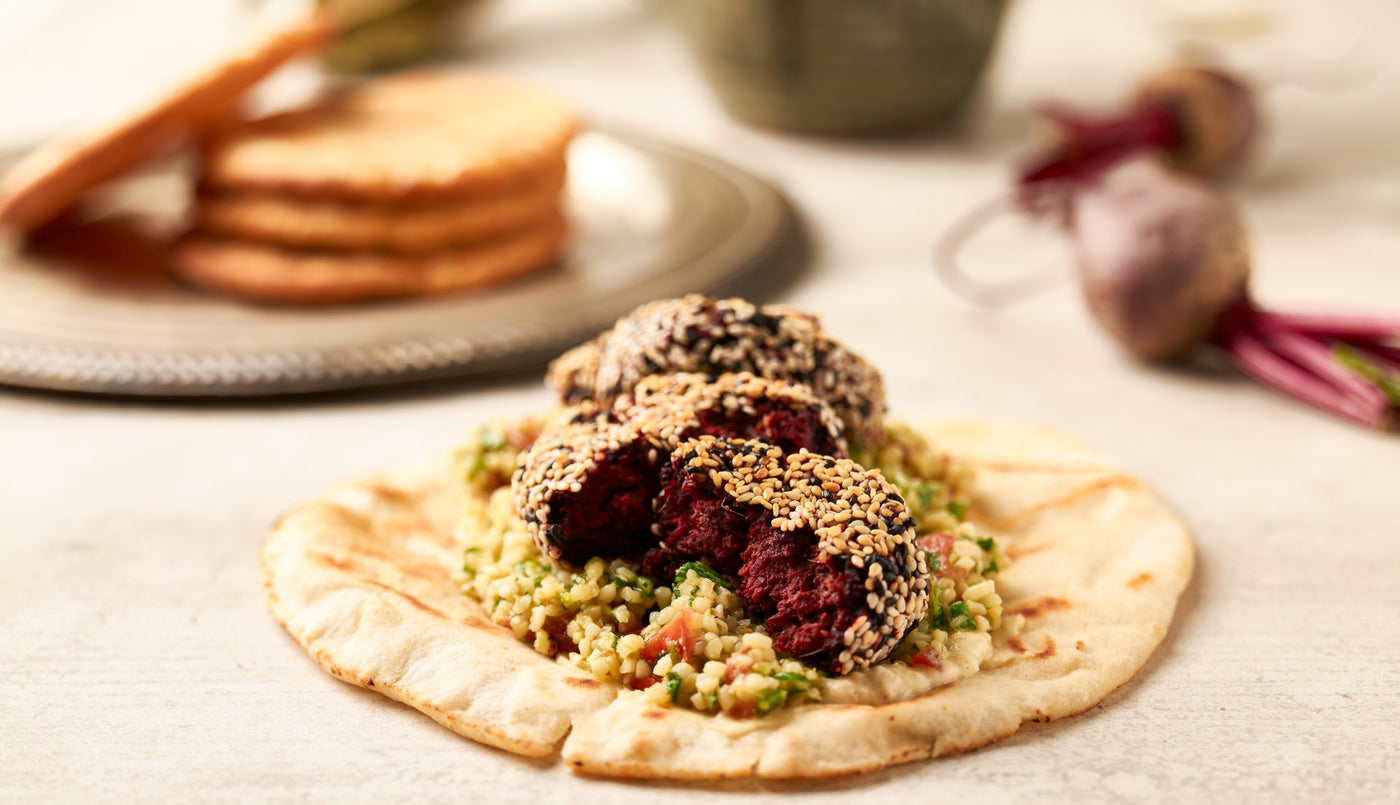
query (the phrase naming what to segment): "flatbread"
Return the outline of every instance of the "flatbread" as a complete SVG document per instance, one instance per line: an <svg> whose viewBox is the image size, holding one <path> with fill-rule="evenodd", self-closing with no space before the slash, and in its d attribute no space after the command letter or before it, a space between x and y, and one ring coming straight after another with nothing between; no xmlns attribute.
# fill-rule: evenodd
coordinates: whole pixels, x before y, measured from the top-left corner
<svg viewBox="0 0 1400 805"><path fill-rule="evenodd" d="M567 231L563 217L556 213L538 224L497 239L423 255L399 255L369 252L357 253L299 251L266 244L195 234L182 241L176 249L174 267L178 277L199 287L255 301L293 304L327 304L449 292L484 286L548 267L558 256Z"/></svg>
<svg viewBox="0 0 1400 805"><path fill-rule="evenodd" d="M0 227L28 233L74 206L84 194L165 150L207 123L225 124L232 101L287 61L328 44L334 29L325 18L311 17L267 34L224 61L209 68L144 108L93 132L49 142L29 154L0 180Z"/></svg>
<svg viewBox="0 0 1400 805"><path fill-rule="evenodd" d="M1091 708L1140 669L1163 638L1193 567L1193 546L1186 527L1152 491L1098 453L1049 429L978 422L953 422L925 429L935 447L975 466L978 478L970 514L990 527L1016 563L997 578L1007 611L1025 618L1019 634L994 633L992 653L979 672L913 699L879 705L817 704L783 708L761 719L734 719L675 708L659 708L544 657L487 621L481 608L459 591L455 577L464 547L451 537L467 494L446 457L421 467L348 484L296 509L276 526L263 547L262 564L271 613L322 666L342 680L377 690L423 711L460 734L520 754L544 756L559 748L561 761L582 773L637 778L820 778L870 771L897 763L965 751L1011 735L1025 722L1063 718Z"/></svg>
<svg viewBox="0 0 1400 805"><path fill-rule="evenodd" d="M539 182L521 190L494 198L412 205L390 205L319 200L262 193L201 192L199 200L200 227L206 231L227 236L301 248L343 250L376 250L407 254L419 254L479 241L523 228L550 217L558 209L565 172L562 163Z"/></svg>
<svg viewBox="0 0 1400 805"><path fill-rule="evenodd" d="M501 78L460 73L424 71L394 75L333 95L315 106L254 121L204 145L203 183L218 190L284 194L330 200L388 203L414 199L481 198L536 185L563 161L565 149L578 127L572 110L553 96L529 86Z"/></svg>

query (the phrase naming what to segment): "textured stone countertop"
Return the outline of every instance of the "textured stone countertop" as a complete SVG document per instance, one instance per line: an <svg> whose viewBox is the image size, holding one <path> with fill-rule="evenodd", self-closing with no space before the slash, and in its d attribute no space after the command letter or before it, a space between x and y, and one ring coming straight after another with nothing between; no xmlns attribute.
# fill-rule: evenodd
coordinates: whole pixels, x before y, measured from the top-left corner
<svg viewBox="0 0 1400 805"><path fill-rule="evenodd" d="M1134 13L1106 0L1026 1L1015 7L985 95L963 135L948 139L863 143L827 141L753 131L725 118L654 6L603 2L504 4L497 27L471 51L476 63L530 78L574 97L593 119L710 151L778 182L803 211L817 244L810 268L781 298L820 314L828 327L884 370L894 413L913 420L965 415L1052 424L1113 454L1163 494L1194 530L1199 562L1167 638L1139 675L1095 709L968 754L805 787L750 782L720 786L725 801L752 802L797 792L814 802L1400 801L1400 437L1367 432L1313 412L1223 369L1148 369L1125 360L1093 327L1071 285L997 314L971 308L935 284L928 264L932 239L965 208L1002 190L1010 157L1027 143L1031 100L1053 95L1107 103L1168 51L1159 2ZM331 483L449 447L485 417L537 410L549 400L536 376L418 391L238 405L155 404L0 391L0 801L456 801L616 803L637 795L690 803L713 796L704 787L628 784L575 777L555 763L520 760L457 737L411 709L330 679L264 611L257 562L258 544L277 515ZM1245 208L1255 240L1257 297L1269 304L1400 311L1400 61L1370 52L1366 84L1345 93L1310 93L1285 84L1264 97L1274 130L1256 166L1231 189ZM1284 29L1280 48L1248 40L1249 66L1282 74L1328 53L1296 46L1314 40ZM1393 4L1356 4L1352 28L1330 19L1337 42L1366 27L1392 41L1400 26ZM1010 231L983 259L1034 264L1056 252Z"/></svg>

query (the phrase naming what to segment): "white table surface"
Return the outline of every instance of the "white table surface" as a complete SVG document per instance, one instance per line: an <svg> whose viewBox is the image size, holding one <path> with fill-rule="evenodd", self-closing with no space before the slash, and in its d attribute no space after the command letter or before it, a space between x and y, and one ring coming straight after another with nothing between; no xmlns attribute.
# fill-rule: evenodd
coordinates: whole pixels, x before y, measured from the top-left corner
<svg viewBox="0 0 1400 805"><path fill-rule="evenodd" d="M934 235L968 205L1001 190L1010 156L1027 143L1030 100L1051 95L1107 102L1166 53L1157 17L1109 2L1026 0L1015 9L982 104L962 138L888 143L833 142L753 131L724 118L674 35L648 7L600 0L567 4L518 2L472 53L477 63L549 84L573 97L595 119L707 149L780 182L806 214L818 247L810 269L783 300L821 313L829 328L885 370L894 413L915 419L965 415L1051 423L1115 454L1163 493L1195 530L1199 565L1166 641L1134 680L1087 714L1049 725L1028 725L1015 737L978 752L811 787L750 783L721 786L725 801L749 802L799 790L814 802L1055 801L1400 802L1400 440L1336 422L1227 372L1146 369L1123 359L1090 323L1071 286L996 315L969 308L933 282L927 254ZM147 404L0 390L0 801L459 801L615 803L636 795L700 802L708 790L579 779L555 764L522 760L461 739L412 710L326 676L264 611L255 555L277 514L334 482L450 446L485 417L537 410L549 397L533 377L418 392L248 405ZM1256 295L1266 303L1400 310L1400 64L1372 59L1365 86L1337 95L1283 88L1265 95L1274 133L1256 168L1235 188L1256 236ZM1009 239L983 256L1011 264L1042 261L1042 241ZM1306 54L1251 45L1246 55L1281 72ZM1400 28L1392 8L1361 26L1393 39Z"/></svg>

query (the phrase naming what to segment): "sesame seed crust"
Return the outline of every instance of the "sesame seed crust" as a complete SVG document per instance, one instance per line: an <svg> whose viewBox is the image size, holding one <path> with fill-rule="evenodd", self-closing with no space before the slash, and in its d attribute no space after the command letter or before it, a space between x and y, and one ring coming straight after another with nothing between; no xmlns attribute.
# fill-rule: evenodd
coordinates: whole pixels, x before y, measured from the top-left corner
<svg viewBox="0 0 1400 805"><path fill-rule="evenodd" d="M835 573L852 567L864 577L865 599L851 602L853 615L840 635L840 649L822 665L832 673L843 674L881 662L922 618L929 604L929 572L923 553L915 548L915 525L896 489L876 470L866 470L854 462L801 450L786 454L776 446L754 439L717 438L707 435L686 441L673 452L672 469L709 478L714 487L736 503L765 508L771 516L770 527L781 532L811 531L817 537L812 561L831 565Z"/></svg>
<svg viewBox="0 0 1400 805"><path fill-rule="evenodd" d="M816 398L807 387L746 372L722 375L713 381L701 374L676 374L645 378L630 394L621 395L607 410L588 400L569 408L556 426L545 429L524 455L512 481L516 509L539 550L557 563L579 566L592 556L637 556L655 544L650 517L643 523L608 522L611 537L575 539L578 524L569 522L572 501L604 464L627 463L631 474L623 480L628 488L611 490L616 493L647 494L647 512L659 486L661 466L681 443L711 428L735 433L752 429L767 410L796 411L813 423L812 445L837 455L845 455L846 443L839 420L829 405Z"/></svg>
<svg viewBox="0 0 1400 805"><path fill-rule="evenodd" d="M606 405L648 376L685 371L713 376L728 372L744 371L809 386L818 397L829 403L845 424L848 437L859 443L873 443L880 439L885 403L882 378L876 369L826 335L816 317L781 305L756 306L739 298L717 299L694 294L682 298L658 301L642 306L617 322L613 329L561 356L551 365L545 380L568 403L592 398Z"/></svg>

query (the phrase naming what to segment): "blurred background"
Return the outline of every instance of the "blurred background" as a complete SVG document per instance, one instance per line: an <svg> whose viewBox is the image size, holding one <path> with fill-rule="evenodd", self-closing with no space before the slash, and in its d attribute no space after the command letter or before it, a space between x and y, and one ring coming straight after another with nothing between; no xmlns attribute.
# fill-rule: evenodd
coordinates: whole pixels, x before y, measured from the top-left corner
<svg viewBox="0 0 1400 805"><path fill-rule="evenodd" d="M874 275L909 284L919 304L949 305L958 329L985 326L983 312L968 310L933 282L928 250L941 234L983 200L1007 193L1016 163L1045 140L1036 106L1052 99L1093 111L1121 106L1145 75L1183 56L1225 67L1257 90L1264 132L1243 170L1228 178L1227 193L1242 204L1252 232L1256 295L1268 301L1382 309L1400 300L1400 272L1377 270L1400 259L1400 65L1388 50L1400 32L1400 4L1384 0L1327 2L1249 0L892 0L857 4L806 0L734 3L684 0L335 0L324 5L346 21L347 35L324 63L302 62L259 89L259 104L274 107L304 99L322 85L405 66L452 65L513 75L554 91L579 107L588 126L649 136L719 157L772 183L802 212L815 255L786 297L820 307L846 289L868 305L886 304L861 281ZM56 134L91 126L160 93L260 28L308 9L306 0L133 0L120 4L73 0L8 0L0 14L0 148L21 149ZM1062 238L1007 219L968 246L966 260L994 274L1067 259ZM1043 315L1080 315L1068 284L1053 301L1031 304L1017 316L1029 328ZM857 319L865 313L837 310L826 315ZM1091 336L1072 349L1094 349Z"/></svg>

